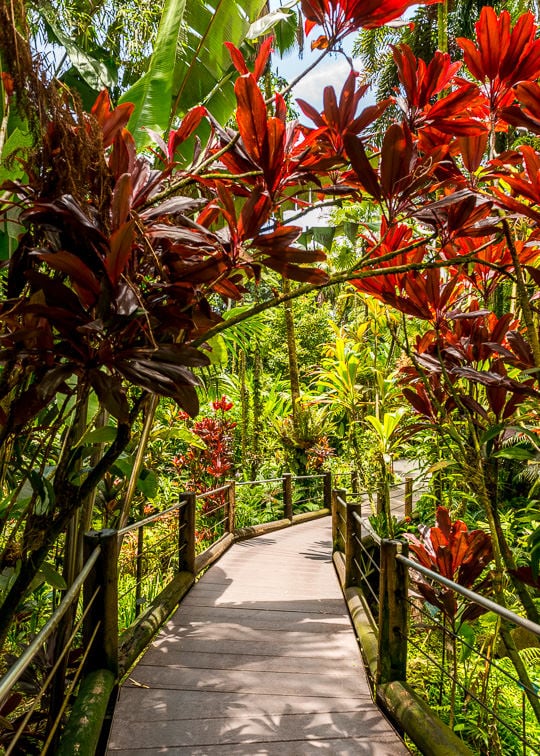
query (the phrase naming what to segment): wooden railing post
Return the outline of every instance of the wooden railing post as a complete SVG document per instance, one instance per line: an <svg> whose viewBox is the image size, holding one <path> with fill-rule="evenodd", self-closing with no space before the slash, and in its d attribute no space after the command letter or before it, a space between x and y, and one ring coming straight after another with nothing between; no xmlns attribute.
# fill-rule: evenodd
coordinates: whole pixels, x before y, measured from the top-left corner
<svg viewBox="0 0 540 756"><path fill-rule="evenodd" d="M102 548L93 570L84 584L83 597L85 609L89 607L83 622L83 647L91 647L87 660L86 672L102 669L110 670L116 677L118 673L118 538L116 530L107 529L98 532L92 531L84 535L84 560L86 561L97 546Z"/></svg>
<svg viewBox="0 0 540 756"><path fill-rule="evenodd" d="M236 499L235 481L233 480L228 481L229 488L227 492L227 498L226 519L225 526L226 532L234 534L235 530Z"/></svg>
<svg viewBox="0 0 540 756"><path fill-rule="evenodd" d="M283 489L284 511L284 518L292 521L293 517L293 506L292 483L292 477L293 477L291 473L284 473L282 477L283 477Z"/></svg>
<svg viewBox="0 0 540 756"><path fill-rule="evenodd" d="M345 501L347 492L346 489L341 488L333 489L332 506L332 533L333 551L343 551L345 546L341 542L339 531L339 508L340 506L337 501L338 497Z"/></svg>
<svg viewBox="0 0 540 756"><path fill-rule="evenodd" d="M404 509L404 517L412 517L413 497L413 481L412 477L405 477L405 486Z"/></svg>
<svg viewBox="0 0 540 756"><path fill-rule="evenodd" d="M407 652L408 592L408 569L395 559L397 554L408 555L408 544L383 538L380 549L379 626L377 684L384 684L397 680L406 681Z"/></svg>
<svg viewBox="0 0 540 756"><path fill-rule="evenodd" d="M355 537L359 527L354 517L354 512L361 516L361 503L347 503L346 514L345 562L345 588L352 586L359 585L356 563L358 555L357 550L357 543Z"/></svg>
<svg viewBox="0 0 540 756"><path fill-rule="evenodd" d="M332 472L323 472L323 507L331 510L332 506Z"/></svg>
<svg viewBox="0 0 540 756"><path fill-rule="evenodd" d="M178 572L186 571L195 574L195 528L196 506L196 494L192 492L187 492L180 495L180 499L184 499L186 502L185 506L179 509L179 561Z"/></svg>

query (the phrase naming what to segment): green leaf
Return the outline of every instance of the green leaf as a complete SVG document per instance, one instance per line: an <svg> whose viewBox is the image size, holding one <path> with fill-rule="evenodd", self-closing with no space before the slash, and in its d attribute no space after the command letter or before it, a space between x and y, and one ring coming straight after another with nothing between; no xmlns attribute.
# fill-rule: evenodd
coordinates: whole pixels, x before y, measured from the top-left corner
<svg viewBox="0 0 540 756"><path fill-rule="evenodd" d="M159 489L158 477L154 471L145 469L141 473L137 481L137 488L146 498L151 499L155 498L157 496Z"/></svg>
<svg viewBox="0 0 540 756"><path fill-rule="evenodd" d="M0 163L0 183L9 180L15 180L21 178L24 174L24 170L19 161L14 161L10 165L8 159L17 152L23 152L29 149L32 145L33 141L31 135L17 126L10 134L3 146ZM16 228L20 231L20 226Z"/></svg>
<svg viewBox="0 0 540 756"><path fill-rule="evenodd" d="M149 135L143 129L149 128L159 132L165 129L169 121L173 91L173 85L179 35L185 12L186 0L166 0L161 17L153 52L146 73L120 98L120 103L128 102L133 103L135 107L128 126L134 137L139 148L148 143Z"/></svg>
<svg viewBox="0 0 540 756"><path fill-rule="evenodd" d="M134 462L132 456L126 456L118 459L115 462L112 469L113 469L123 477L130 477Z"/></svg>
<svg viewBox="0 0 540 756"><path fill-rule="evenodd" d="M57 23L57 16L54 10L49 6L42 4L39 9L53 35L64 48L74 68L76 68L82 78L92 89L99 91L104 88L110 89L116 84L116 80L111 71L104 63L91 55L74 42L72 38L63 31Z"/></svg>
<svg viewBox="0 0 540 756"><path fill-rule="evenodd" d="M45 580L50 586L59 590L66 590L67 586L65 580L58 572L50 562L43 562L40 568L40 572Z"/></svg>
<svg viewBox="0 0 540 756"><path fill-rule="evenodd" d="M457 634L464 642L461 647L460 656L460 661L464 662L471 654L474 646L476 638L474 630L467 622L463 622L460 626Z"/></svg>
<svg viewBox="0 0 540 756"><path fill-rule="evenodd" d="M211 365L224 365L227 361L227 350L225 338L220 334L218 334L207 341L208 344L212 350L208 354Z"/></svg>
<svg viewBox="0 0 540 756"><path fill-rule="evenodd" d="M96 428L85 433L77 445L78 446L87 446L102 443L112 442L116 438L117 430L115 426L104 426L106 427Z"/></svg>
<svg viewBox="0 0 540 756"><path fill-rule="evenodd" d="M350 242L354 244L358 237L358 230L359 224L347 221L343 223L342 228L344 234Z"/></svg>
<svg viewBox="0 0 540 756"><path fill-rule="evenodd" d="M206 445L202 439L183 425L179 424L169 428L161 428L158 430L152 432L152 440L162 439L166 441L175 440L179 440L183 441L189 445L198 448L205 449Z"/></svg>
<svg viewBox="0 0 540 756"><path fill-rule="evenodd" d="M225 123L231 115L235 106L233 83L234 70L224 42L229 41L240 47L252 20L256 19L264 0L189 0L166 0L148 70L121 98L121 102L131 102L136 106L128 127L134 135L139 148L148 143L149 137L145 130L149 128L161 132L167 129L176 117L185 114L192 106L205 104L219 122ZM203 130L209 126L201 124Z"/></svg>
<svg viewBox="0 0 540 756"><path fill-rule="evenodd" d="M529 461L535 459L536 455L536 451L517 446L504 448L494 453L492 457L523 461Z"/></svg>
<svg viewBox="0 0 540 756"><path fill-rule="evenodd" d="M530 565L534 577L537 581L540 571L540 528L537 528L530 536L528 542L531 550L530 555Z"/></svg>
<svg viewBox="0 0 540 756"><path fill-rule="evenodd" d="M35 505L35 513L38 515L44 515L51 511L54 506L55 500L55 496L53 487L49 480L35 471L31 471L28 475L28 481L32 488L33 492L37 495L38 499Z"/></svg>
<svg viewBox="0 0 540 756"><path fill-rule="evenodd" d="M316 242L322 245L326 249L330 251L336 230L334 227L328 226L321 227L312 227L313 237Z"/></svg>
<svg viewBox="0 0 540 756"><path fill-rule="evenodd" d="M302 38L299 34L302 27L302 21L299 13L295 12L289 14L287 19L282 21L275 26L274 31L276 47L282 57L288 52L293 50L298 43L298 40ZM299 51L300 57L302 49L300 45Z"/></svg>

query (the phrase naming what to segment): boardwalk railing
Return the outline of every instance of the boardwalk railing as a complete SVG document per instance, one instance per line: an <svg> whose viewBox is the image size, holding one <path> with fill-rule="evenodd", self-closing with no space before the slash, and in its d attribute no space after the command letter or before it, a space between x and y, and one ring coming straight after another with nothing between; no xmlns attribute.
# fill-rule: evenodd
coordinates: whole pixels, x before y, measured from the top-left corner
<svg viewBox="0 0 540 756"><path fill-rule="evenodd" d="M195 581L197 575L226 551L234 541L330 513L332 483L330 474L297 477L287 474L271 481L229 482L219 488L199 494L188 492L181 494L177 503L161 512L148 511L148 515L120 530L109 529L85 534L84 564L80 573L44 626L0 681L1 742L7 754L24 752L31 741L41 754L54 753L63 756L94 754L98 748L105 718L117 685ZM41 658L52 656L52 662L30 704L17 690L30 667ZM75 666L70 662L62 697L50 708L57 671L72 656L78 658ZM70 611L73 617L71 633L59 643L55 633ZM260 492L269 491L272 486L277 488L270 498L263 496L257 501ZM49 708L48 721L44 721L43 712ZM66 711L70 710L66 725Z"/></svg>
<svg viewBox="0 0 540 756"><path fill-rule="evenodd" d="M422 752L434 755L450 753L463 754L472 752L452 729L465 729L465 723L477 720L476 731L468 732L477 753L478 743L488 732L491 745L497 744L503 754L540 754L539 728L533 713L540 705L537 686L528 687L521 682L506 658L493 659L496 649L485 643L481 650L476 645L474 636L459 631L412 589L420 574L435 586L440 585L497 616L499 620L523 629L536 638L540 637L540 626L482 596L459 585L409 558L407 542L380 538L362 514L362 505L358 496L348 501L344 490L333 491L332 511L334 558L370 673L375 695L379 703ZM419 694L427 696L435 688L436 699L433 705L440 710L448 708L451 727L443 723ZM467 662L467 676L460 675L458 669L459 658ZM411 670L409 648L414 650L415 668ZM504 715L505 694L507 702L509 716ZM536 734L527 733L535 726Z"/></svg>

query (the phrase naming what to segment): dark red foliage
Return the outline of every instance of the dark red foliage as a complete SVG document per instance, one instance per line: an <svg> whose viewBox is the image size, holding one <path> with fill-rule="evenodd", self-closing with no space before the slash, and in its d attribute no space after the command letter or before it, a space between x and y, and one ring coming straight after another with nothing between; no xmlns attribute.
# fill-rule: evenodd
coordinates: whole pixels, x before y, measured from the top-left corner
<svg viewBox="0 0 540 756"><path fill-rule="evenodd" d="M475 586L476 582L493 557L491 536L480 530L469 531L465 523L460 520L452 522L447 509L438 506L436 516L436 527L423 528L421 539L411 534L406 534L410 549L414 553L420 564L463 587L484 593L490 589L490 578ZM418 574L414 581L418 590L429 603L437 607L452 620L456 618L460 605L457 595L453 590L445 587ZM474 604L470 604L461 614L461 621L476 618L487 611Z"/></svg>
<svg viewBox="0 0 540 756"><path fill-rule="evenodd" d="M316 128L306 131L306 137L302 144L302 150L309 149L310 153L310 167L314 165L313 156L318 155L319 159L315 164L323 168L329 165L339 164L344 152L343 138L345 134L360 134L377 119L382 115L390 103L390 99L383 100L376 104L367 107L357 116L357 110L361 100L369 89L368 85L362 85L356 89L357 73L351 70L343 87L338 101L334 88L330 86L324 87L323 98L323 110L321 114L303 99L297 99L298 104L306 116L314 122Z"/></svg>
<svg viewBox="0 0 540 756"><path fill-rule="evenodd" d="M316 26L321 26L326 33L312 43L312 48L324 48L361 27L368 28L375 28L383 25L399 17L410 7L415 3L405 0L301 0L301 6L302 12L306 18L305 27L306 36ZM441 0L423 0L422 4L433 4Z"/></svg>
<svg viewBox="0 0 540 756"><path fill-rule="evenodd" d="M233 468L232 435L236 423L228 419L225 414L233 408L233 403L228 401L223 395L220 400L213 402L213 408L216 413L215 417L204 417L193 423L191 429L207 446L203 449L191 446L186 453L173 459L173 465L183 478L187 474L189 478L188 484L191 489L201 493L221 485Z"/></svg>
<svg viewBox="0 0 540 756"><path fill-rule="evenodd" d="M486 127L482 122L473 116L478 105L483 104L483 99L476 85L461 80L456 88L435 100L435 97L456 83L456 74L461 66L460 62L452 63L449 55L437 51L428 65L422 60L415 57L412 51L406 44L394 48L394 58L405 97L398 96L395 101L400 106L411 129L415 130L425 125L430 125L442 132L457 136L477 136L486 132Z"/></svg>
<svg viewBox="0 0 540 756"><path fill-rule="evenodd" d="M463 51L465 63L473 76L485 85L491 111L510 105L514 99L513 86L527 80L536 80L540 75L540 41L536 37L537 28L533 14L529 12L522 14L512 30L510 14L505 9L498 17L491 6L483 6L479 20L475 25L476 43L465 38L458 38L457 42Z"/></svg>

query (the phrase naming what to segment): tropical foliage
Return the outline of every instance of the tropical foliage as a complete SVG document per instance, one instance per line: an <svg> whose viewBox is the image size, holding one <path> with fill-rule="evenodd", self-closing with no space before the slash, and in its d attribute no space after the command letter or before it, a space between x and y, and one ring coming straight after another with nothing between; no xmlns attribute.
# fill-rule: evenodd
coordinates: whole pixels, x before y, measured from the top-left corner
<svg viewBox="0 0 540 756"><path fill-rule="evenodd" d="M380 524L393 534L388 490L394 457L410 453L432 473L430 514L437 513L437 525L410 546L420 561L471 587L493 558L492 596L538 622L538 519L536 515L540 341L537 314L539 238L540 41L534 16L483 7L472 31L458 35L448 51L431 49L425 59L403 40L390 50L397 89L374 105L353 69L339 91L325 86L321 111L301 98L297 105L311 125L290 118L285 92L273 91L268 73L272 42L266 31L290 12L257 18L262 4L167 2L145 38L136 82L119 65L109 93L101 46L113 36L70 34L51 21L50 7L29 8L16 0L0 7L2 235L0 241L3 256L0 345L0 568L2 608L0 638L12 634L25 603L46 581L57 589L71 583L80 565L82 534L92 525L124 525L143 496L155 500L183 484L201 492L228 477L280 473L286 468L350 470L379 489ZM401 16L411 3L301 0L305 33L322 56L360 28L375 30ZM336 229L304 233L300 218L317 203L342 204ZM419 580L417 590L455 626L460 608L452 597ZM32 45L45 28L50 43L68 56L54 75L43 66ZM501 626L502 641L526 691L533 690L509 629ZM196 420L201 396L214 402L214 415ZM347 265L334 265L340 237L347 239ZM463 519L452 523L444 504ZM466 528L478 519L486 531ZM538 716L538 699L528 696Z"/></svg>

